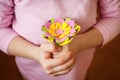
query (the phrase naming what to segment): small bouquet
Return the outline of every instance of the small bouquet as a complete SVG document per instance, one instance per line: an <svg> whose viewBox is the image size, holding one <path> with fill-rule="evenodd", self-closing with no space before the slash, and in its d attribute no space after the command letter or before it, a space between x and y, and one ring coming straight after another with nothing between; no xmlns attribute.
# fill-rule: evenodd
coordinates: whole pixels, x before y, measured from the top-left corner
<svg viewBox="0 0 120 80"><path fill-rule="evenodd" d="M71 18L59 19L61 18L55 19L54 18L52 19L45 23L46 24L42 26L41 30L44 32L43 37L50 42L54 42L60 46L61 46L68 44L71 40L72 42L73 37L80 31L81 27L74 22L74 20L69 19Z"/></svg>

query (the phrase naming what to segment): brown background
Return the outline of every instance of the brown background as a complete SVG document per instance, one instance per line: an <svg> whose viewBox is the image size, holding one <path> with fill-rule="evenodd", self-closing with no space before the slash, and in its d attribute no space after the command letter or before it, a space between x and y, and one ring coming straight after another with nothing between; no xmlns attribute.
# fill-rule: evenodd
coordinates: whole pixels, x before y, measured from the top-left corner
<svg viewBox="0 0 120 80"><path fill-rule="evenodd" d="M91 65L86 76L86 80L120 80L120 35L118 35L115 39L110 42L105 46L104 47L97 50L94 56L95 56ZM20 75L18 71L14 61L14 57L8 56L4 54L1 51L0 53L0 80L22 80Z"/></svg>

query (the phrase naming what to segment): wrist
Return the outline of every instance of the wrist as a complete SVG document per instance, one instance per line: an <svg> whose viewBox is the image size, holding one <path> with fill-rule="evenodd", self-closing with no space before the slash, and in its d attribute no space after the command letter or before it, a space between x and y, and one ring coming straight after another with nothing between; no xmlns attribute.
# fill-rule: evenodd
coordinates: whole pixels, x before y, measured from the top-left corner
<svg viewBox="0 0 120 80"><path fill-rule="evenodd" d="M87 43L85 44L89 46L89 48L94 48L99 46L102 45L103 41L103 39L102 35L99 30L98 30L94 28L92 28L92 29L82 35L84 37L82 38L84 41L84 43Z"/></svg>

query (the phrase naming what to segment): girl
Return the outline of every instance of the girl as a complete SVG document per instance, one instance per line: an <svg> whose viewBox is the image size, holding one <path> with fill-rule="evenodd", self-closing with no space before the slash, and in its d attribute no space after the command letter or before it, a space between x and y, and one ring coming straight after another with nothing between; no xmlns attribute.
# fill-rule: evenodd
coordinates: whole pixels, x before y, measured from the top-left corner
<svg viewBox="0 0 120 80"><path fill-rule="evenodd" d="M1 50L9 55L13 55L16 56L16 63L21 73L26 80L84 80L87 69L88 69L93 57L94 52L96 47L102 46L104 45L111 40L117 35L119 34L120 30L120 0L0 0L0 48ZM49 43L42 38L42 34L41 27L47 21L51 19L52 18L70 18L74 20L75 20L75 22L81 26L81 30L79 34L75 36L73 40L68 44L62 47L60 47L53 43ZM96 20L97 16L97 12L98 8L100 11L100 17L99 21Z"/></svg>

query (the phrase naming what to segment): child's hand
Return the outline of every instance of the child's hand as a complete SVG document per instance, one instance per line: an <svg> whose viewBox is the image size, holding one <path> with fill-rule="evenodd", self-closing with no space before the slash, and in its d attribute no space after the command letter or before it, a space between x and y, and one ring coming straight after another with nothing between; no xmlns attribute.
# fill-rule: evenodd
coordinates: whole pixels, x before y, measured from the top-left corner
<svg viewBox="0 0 120 80"><path fill-rule="evenodd" d="M57 52L58 53L63 54L63 50L62 53L59 48L61 48L52 43L44 43L46 44L42 44L41 47L37 48L37 52L36 59L39 63L40 61L40 63L43 67L47 74L48 72L49 75L56 76L62 75L67 73L72 69L74 62L75 58L74 60L75 57L72 52L68 52L62 56L59 56L59 58L57 57L53 57L53 54Z"/></svg>
<svg viewBox="0 0 120 80"><path fill-rule="evenodd" d="M56 45L52 43L45 43L40 46L42 47L39 47L35 45L32 44L23 38L18 36L19 37L16 37L12 40L10 44L9 43L8 51L10 55L14 55L19 56L30 59L35 60L41 64L46 72L51 75L54 76L61 75L69 72L71 69L74 63L74 57L72 53L70 52L66 53L65 56L62 56L58 58L53 57L53 52L56 53L54 52L59 52L57 53L61 52L61 47L59 47Z"/></svg>

